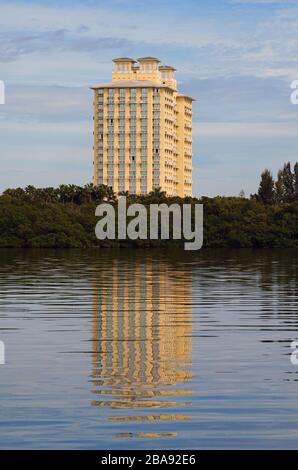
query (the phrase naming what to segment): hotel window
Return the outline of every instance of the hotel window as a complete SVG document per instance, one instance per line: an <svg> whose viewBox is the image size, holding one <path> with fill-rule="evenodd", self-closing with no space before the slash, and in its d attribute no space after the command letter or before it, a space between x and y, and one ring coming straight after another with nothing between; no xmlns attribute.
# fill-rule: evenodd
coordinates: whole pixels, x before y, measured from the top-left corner
<svg viewBox="0 0 298 470"><path fill-rule="evenodd" d="M130 102L136 102L136 91L135 89L131 89L130 92Z"/></svg>
<svg viewBox="0 0 298 470"><path fill-rule="evenodd" d="M124 102L125 102L125 89L120 89L119 92L119 101Z"/></svg>

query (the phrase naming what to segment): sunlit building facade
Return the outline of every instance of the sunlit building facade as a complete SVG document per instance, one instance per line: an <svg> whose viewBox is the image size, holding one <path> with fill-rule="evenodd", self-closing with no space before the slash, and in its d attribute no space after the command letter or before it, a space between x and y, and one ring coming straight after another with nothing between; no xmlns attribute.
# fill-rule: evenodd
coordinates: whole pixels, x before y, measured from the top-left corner
<svg viewBox="0 0 298 470"><path fill-rule="evenodd" d="M192 98L177 91L177 83L174 77L175 69L170 66L161 65L159 59L144 56L136 61L130 58L113 59L114 67L111 83L93 86L94 94L94 170L93 183L97 185L104 184L113 188L115 192L128 192L134 194L145 194L159 187L169 195L192 196Z"/></svg>

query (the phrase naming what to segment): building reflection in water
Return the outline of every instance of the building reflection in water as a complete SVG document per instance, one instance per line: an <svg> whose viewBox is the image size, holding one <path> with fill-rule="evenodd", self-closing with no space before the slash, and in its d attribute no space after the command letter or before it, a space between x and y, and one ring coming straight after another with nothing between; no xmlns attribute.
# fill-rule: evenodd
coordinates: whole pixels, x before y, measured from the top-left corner
<svg viewBox="0 0 298 470"><path fill-rule="evenodd" d="M186 276L184 268L180 273L176 266L167 263L134 257L128 265L118 260L112 260L110 265L97 274L94 281L93 318L93 392L98 398L91 403L95 406L111 408L110 421L172 421L190 419L189 407L184 414L180 411L190 406L192 372L191 367L192 354L191 281L191 270ZM170 408L175 408L175 412L171 413ZM167 435L176 435L171 432Z"/></svg>

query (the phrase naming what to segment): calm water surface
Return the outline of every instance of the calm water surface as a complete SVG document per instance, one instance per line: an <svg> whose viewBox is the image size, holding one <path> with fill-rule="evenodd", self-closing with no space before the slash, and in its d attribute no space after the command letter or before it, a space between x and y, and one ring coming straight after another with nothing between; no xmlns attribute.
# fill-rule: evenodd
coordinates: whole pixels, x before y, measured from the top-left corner
<svg viewBox="0 0 298 470"><path fill-rule="evenodd" d="M156 251L115 252L46 250L27 251L1 250L0 255L0 339L6 344L6 364L0 367L0 448L126 449L131 448L298 448L298 366L292 366L290 342L298 338L297 251L288 250L276 251L202 251L198 253L164 253Z"/></svg>

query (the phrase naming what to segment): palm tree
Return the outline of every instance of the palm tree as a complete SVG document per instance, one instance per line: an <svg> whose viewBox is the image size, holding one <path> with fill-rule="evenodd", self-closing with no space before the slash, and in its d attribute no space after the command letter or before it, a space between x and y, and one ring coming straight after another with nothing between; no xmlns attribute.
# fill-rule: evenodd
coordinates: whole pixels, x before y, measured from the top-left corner
<svg viewBox="0 0 298 470"><path fill-rule="evenodd" d="M93 184L94 183L89 183L85 185L83 189L84 198L89 202L91 202L94 198L95 192L95 188Z"/></svg>
<svg viewBox="0 0 298 470"><path fill-rule="evenodd" d="M25 193L28 198L31 202L33 202L37 199L38 195L38 190L32 185L28 185L25 189Z"/></svg>
<svg viewBox="0 0 298 470"><path fill-rule="evenodd" d="M108 187L105 185L101 185L97 186L94 186L93 195L93 200L98 203L102 202L107 196L107 191Z"/></svg>
<svg viewBox="0 0 298 470"><path fill-rule="evenodd" d="M161 190L161 187L157 187L159 188L155 188L153 191L149 192L148 196L147 196L150 200L154 200L158 202L161 200L166 199L167 195L166 196L166 192Z"/></svg>
<svg viewBox="0 0 298 470"><path fill-rule="evenodd" d="M149 192L148 196L161 198L165 198L166 196L166 192L161 190L161 187L157 187L159 188L155 188L153 191Z"/></svg>
<svg viewBox="0 0 298 470"><path fill-rule="evenodd" d="M14 188L16 189L10 188L6 189L3 193L3 195L7 195L11 197L16 199L20 199L20 200L25 198L25 193L24 189L19 187L20 188Z"/></svg>
<svg viewBox="0 0 298 470"><path fill-rule="evenodd" d="M64 203L68 202L69 198L69 190L68 185L63 184L58 187L58 198L60 202Z"/></svg>
<svg viewBox="0 0 298 470"><path fill-rule="evenodd" d="M112 187L107 187L106 193L106 197L108 202L112 202L116 201L116 195Z"/></svg>

